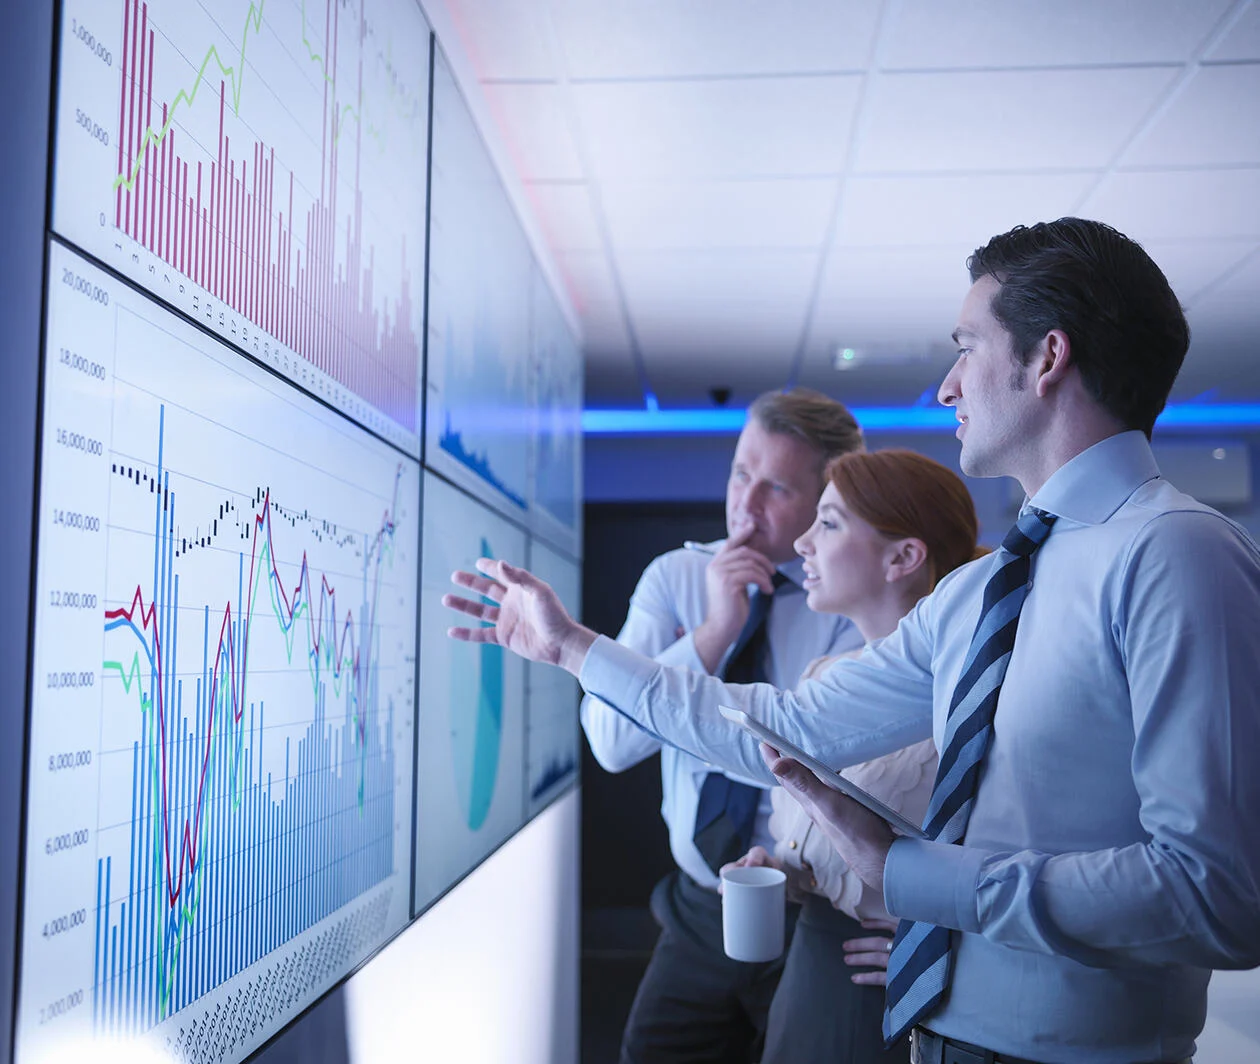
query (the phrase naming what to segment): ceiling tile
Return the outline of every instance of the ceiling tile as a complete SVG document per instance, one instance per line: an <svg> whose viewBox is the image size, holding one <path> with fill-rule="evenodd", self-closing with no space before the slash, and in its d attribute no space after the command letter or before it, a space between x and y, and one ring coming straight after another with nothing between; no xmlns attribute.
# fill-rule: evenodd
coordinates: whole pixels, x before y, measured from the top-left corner
<svg viewBox="0 0 1260 1064"><path fill-rule="evenodd" d="M1121 166L1186 167L1196 165L1260 164L1260 65L1201 66L1180 91L1166 112L1125 152Z"/></svg>
<svg viewBox="0 0 1260 1064"><path fill-rule="evenodd" d="M860 78L852 76L813 77L649 83L571 85L594 176L618 180L667 177L751 177L817 176L838 174L842 169Z"/></svg>
<svg viewBox="0 0 1260 1064"><path fill-rule="evenodd" d="M805 359L798 381L801 386L815 389L854 406L891 406L936 405L935 396L940 383L953 361L947 357L935 357L912 362L906 361L891 364L870 362L845 371L835 369L829 357L820 355Z"/></svg>
<svg viewBox="0 0 1260 1064"><path fill-rule="evenodd" d="M1191 308L1204 290L1231 272L1238 264L1255 250L1257 245L1254 239L1206 239L1184 240L1154 240L1143 243L1145 250L1162 270L1183 306ZM1260 288L1256 299L1260 303Z"/></svg>
<svg viewBox="0 0 1260 1064"><path fill-rule="evenodd" d="M1014 226L1067 215L1095 177L1088 173L985 176L933 175L906 177L852 177L846 184L836 240L838 244L874 246L948 244L971 249Z"/></svg>
<svg viewBox="0 0 1260 1064"><path fill-rule="evenodd" d="M825 268L806 351L809 358L830 357L838 347L855 347L862 359L894 361L949 356L949 337L970 282L964 263L976 244L973 240L954 247L850 249L838 246L832 249Z"/></svg>
<svg viewBox="0 0 1260 1064"><path fill-rule="evenodd" d="M1108 222L1143 244L1160 239L1231 238L1260 238L1260 168L1156 172L1120 172L1108 176L1084 204L1080 214Z"/></svg>
<svg viewBox="0 0 1260 1064"><path fill-rule="evenodd" d="M1260 347L1260 248L1245 260L1240 267L1205 292L1187 312L1193 330L1198 326L1208 327L1207 334L1232 334L1249 342L1253 351Z"/></svg>
<svg viewBox="0 0 1260 1064"><path fill-rule="evenodd" d="M531 0L445 0L446 7L477 78L556 79L556 59L547 47L541 24L544 8Z"/></svg>
<svg viewBox="0 0 1260 1064"><path fill-rule="evenodd" d="M601 186L602 204L612 242L618 251L711 248L818 248L822 243L839 182L836 178L807 179L697 181L606 182Z"/></svg>
<svg viewBox="0 0 1260 1064"><path fill-rule="evenodd" d="M584 352L608 352L629 354L631 346L614 277L604 253L575 251L556 254L556 260L582 327Z"/></svg>
<svg viewBox="0 0 1260 1064"><path fill-rule="evenodd" d="M889 30L882 53L882 68L954 68L1054 66L1185 61L1191 57L1232 0L1057 0L1052 3L971 0L967 3L944 3L939 0L904 0Z"/></svg>
<svg viewBox="0 0 1260 1064"><path fill-rule="evenodd" d="M855 170L911 172L1089 168L1105 167L1176 75L1172 68L1132 68L1120 70L1020 71L882 75L873 85L866 129L856 149Z"/></svg>
<svg viewBox="0 0 1260 1064"><path fill-rule="evenodd" d="M1253 2L1230 29L1222 41L1209 54L1207 58L1215 61L1260 60L1260 6Z"/></svg>
<svg viewBox="0 0 1260 1064"><path fill-rule="evenodd" d="M632 5L616 0L557 0L553 5L556 26L571 78L678 78L851 70L865 68L877 22L880 0L777 0L773 6L757 0L636 0Z"/></svg>
<svg viewBox="0 0 1260 1064"><path fill-rule="evenodd" d="M760 250L713 250L618 254L618 262L636 335L651 377L655 366L667 366L683 357L703 366L751 360L756 364L774 364L785 372L799 341L805 308L818 262L817 251Z"/></svg>
<svg viewBox="0 0 1260 1064"><path fill-rule="evenodd" d="M626 351L617 352L596 350L585 355L585 385L584 402L586 407L642 407L644 400L643 391L630 354Z"/></svg>
<svg viewBox="0 0 1260 1064"><path fill-rule="evenodd" d="M517 173L522 180L580 180L585 176L566 115L562 87L550 84L510 84L492 83L483 85L489 110L512 157Z"/></svg>
<svg viewBox="0 0 1260 1064"><path fill-rule="evenodd" d="M588 187L585 183L525 183L525 193L534 211L547 244L553 252L576 251L599 251L603 246Z"/></svg>

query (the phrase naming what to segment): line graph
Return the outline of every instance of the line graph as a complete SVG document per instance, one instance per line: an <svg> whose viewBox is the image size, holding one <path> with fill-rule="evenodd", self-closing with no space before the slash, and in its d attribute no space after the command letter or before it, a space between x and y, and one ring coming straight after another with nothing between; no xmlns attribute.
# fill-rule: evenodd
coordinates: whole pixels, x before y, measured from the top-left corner
<svg viewBox="0 0 1260 1064"><path fill-rule="evenodd" d="M25 891L39 902L25 911L18 1044L33 1053L76 1031L151 1037L176 1059L241 1059L408 919L419 493L419 465L54 243L50 296L42 492L57 504L41 521L34 659L56 682L36 692L32 710L32 774ZM229 1037L220 1024L228 1009L247 1010ZM294 984L299 957L308 974Z"/></svg>
<svg viewBox="0 0 1260 1064"><path fill-rule="evenodd" d="M424 178L427 156L428 29L416 6L400 0L235 0L210 6L162 0L111 0L105 9L89 0L67 0L62 43L53 216L54 229L413 454L418 454L424 252ZM99 109L105 99L116 101L110 115Z"/></svg>

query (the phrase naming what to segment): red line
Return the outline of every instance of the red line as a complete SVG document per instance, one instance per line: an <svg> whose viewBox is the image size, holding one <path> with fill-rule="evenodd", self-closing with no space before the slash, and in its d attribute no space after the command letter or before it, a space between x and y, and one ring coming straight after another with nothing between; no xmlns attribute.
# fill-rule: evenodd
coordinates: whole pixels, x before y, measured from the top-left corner
<svg viewBox="0 0 1260 1064"><path fill-rule="evenodd" d="M167 756L166 711L164 694L166 669L159 632L156 601L145 607L142 587L136 586L130 606L104 612L107 621L125 619L142 631L152 630L155 702L157 706L161 757L161 817L168 906L174 908L181 894L185 868L191 877L196 867L197 849L213 733L218 688L223 671L230 668L229 698L233 724L241 722L244 712L244 694L255 579L263 576L258 571L260 533L264 531L270 564L266 573L273 581L282 609L282 626L291 626L303 589L314 607L308 559L305 550L291 598L286 591L276 565L272 534L270 495L268 490L260 514L255 515L251 540L251 561L244 599L239 658L232 634L232 601L224 606L207 703L209 707L205 743L199 772L195 808L190 822L186 817L181 832L176 868L172 868ZM308 636L317 662L324 648L324 614L326 602L330 612L331 659L334 678L341 675L341 664L349 658L357 705L363 702L363 679L358 642L354 638L354 611L347 610L338 639L336 590L321 574L318 610L308 608ZM396 478L394 501L384 515L372 549L379 553L385 535L393 534L398 482ZM366 631L373 632L379 592L380 568L377 564ZM361 744L366 738L366 714L359 714L356 731Z"/></svg>

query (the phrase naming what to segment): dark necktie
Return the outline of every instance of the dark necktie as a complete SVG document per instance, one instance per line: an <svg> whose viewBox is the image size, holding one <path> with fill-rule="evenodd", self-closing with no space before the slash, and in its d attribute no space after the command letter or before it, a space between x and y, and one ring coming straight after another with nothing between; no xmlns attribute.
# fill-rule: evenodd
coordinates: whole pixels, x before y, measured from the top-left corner
<svg viewBox="0 0 1260 1064"><path fill-rule="evenodd" d="M743 856L749 847L758 806L763 792L761 788L733 780L719 772L709 772L702 785L697 808L694 836L695 845L711 869L717 874L721 866ZM767 646L766 623L774 596L758 590L752 591L748 617L722 673L722 678L728 683L752 683L765 680L764 661ZM773 579L776 592L787 580L783 574L776 572Z"/></svg>
<svg viewBox="0 0 1260 1064"><path fill-rule="evenodd" d="M1056 516L1031 507L1022 512L998 551L996 567L985 587L981 613L948 712L942 750L923 830L936 842L961 843L976 795L978 777L993 731L993 721L1000 690L1013 648L1020 612L1028 592L1032 556L1048 535ZM952 967L949 929L926 923L901 920L888 963L886 1007L882 1024L886 1043L890 1046L910 1027L938 1006L948 988Z"/></svg>

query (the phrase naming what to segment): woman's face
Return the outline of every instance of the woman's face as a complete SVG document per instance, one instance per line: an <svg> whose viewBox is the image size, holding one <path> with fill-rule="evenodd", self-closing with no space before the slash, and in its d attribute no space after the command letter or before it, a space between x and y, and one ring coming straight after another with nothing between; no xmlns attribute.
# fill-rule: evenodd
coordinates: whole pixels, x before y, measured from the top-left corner
<svg viewBox="0 0 1260 1064"><path fill-rule="evenodd" d="M864 606L887 591L886 562L895 552L897 543L851 512L832 482L828 483L819 501L815 522L793 545L804 560L808 606L819 613L861 614Z"/></svg>

